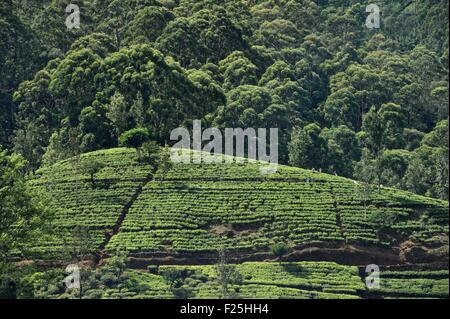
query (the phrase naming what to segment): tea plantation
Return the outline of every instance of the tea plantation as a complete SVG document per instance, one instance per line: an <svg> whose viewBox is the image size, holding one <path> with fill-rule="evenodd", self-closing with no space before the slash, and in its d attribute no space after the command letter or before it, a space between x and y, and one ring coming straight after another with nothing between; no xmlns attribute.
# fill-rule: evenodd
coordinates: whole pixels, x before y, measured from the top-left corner
<svg viewBox="0 0 450 319"><path fill-rule="evenodd" d="M227 297L242 299L353 299L370 298L403 299L448 298L449 276L449 270L395 271L380 271L380 288L368 289L355 266L345 266L330 262L293 262L289 263L261 262L247 262L237 265L231 265L240 277L239 281L234 282L228 286ZM104 270L102 276L103 280L102 289L86 287L83 298L124 299L167 299L172 298L211 299L224 298L223 291L219 281L217 267L213 265L184 266L180 265L165 265L163 266L152 266L147 270L127 270L117 279L111 273L107 276ZM38 281L35 287L39 292L40 296L47 298L74 298L64 287L65 273L61 270L53 274L54 281L50 289L46 285L40 286L44 281ZM35 278L45 277L46 273L38 273Z"/></svg>
<svg viewBox="0 0 450 319"><path fill-rule="evenodd" d="M30 185L42 194L47 195L49 206L54 212L53 231L33 248L36 255L46 258L57 258L73 245L74 229L79 228L86 229L91 243L91 251L99 248L105 240L105 236L112 231L123 209L137 189L151 172L151 166L137 163L135 152L127 149L115 149L83 155L78 159L73 159L64 161L47 168L40 169L36 174L36 178L30 181ZM94 185L83 168L83 164L93 161L101 163L103 167L94 177Z"/></svg>
<svg viewBox="0 0 450 319"><path fill-rule="evenodd" d="M40 169L28 184L48 197L48 205L55 213L52 231L31 249L40 260L58 260L69 250L76 235L74 229L82 229L89 242L89 252L105 259L119 252L126 252L131 266L127 273L135 288L128 291L106 290L104 298L171 298L174 294L162 276L167 269L184 269L192 272L183 284L189 287L189 298L219 298L214 263L218 250L224 248L244 280L232 290L241 298L354 298L367 297L396 298L448 298L448 269L442 265L432 270L390 271L381 274L382 286L368 292L358 268L372 263L389 264L418 264L448 261L449 208L446 202L380 186L366 186L353 180L302 169L280 166L275 174L260 175L261 163L175 164L166 172L138 159L135 150L121 148L93 152ZM270 248L279 242L289 247L289 252L277 262ZM89 173L84 167L91 162L100 163L98 169ZM151 264L160 265L152 274L144 270Z"/></svg>
<svg viewBox="0 0 450 319"><path fill-rule="evenodd" d="M391 248L409 240L435 246L441 246L448 237L448 206L446 202L422 197L392 189L372 187L366 190L358 183L347 179L290 167L280 166L276 174L260 175L260 163L240 164L177 164L164 177L157 173L152 181L146 184L142 192L129 211L117 236L113 237L106 248L112 252L118 249L134 252L203 252L214 251L221 247L233 251L263 251L276 242L287 242L296 247L314 242L353 243Z"/></svg>

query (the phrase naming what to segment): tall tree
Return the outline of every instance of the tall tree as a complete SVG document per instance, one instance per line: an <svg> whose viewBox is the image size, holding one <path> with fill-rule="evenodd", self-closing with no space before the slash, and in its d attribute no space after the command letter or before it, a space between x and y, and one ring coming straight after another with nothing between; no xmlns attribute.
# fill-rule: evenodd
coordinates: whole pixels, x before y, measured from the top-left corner
<svg viewBox="0 0 450 319"><path fill-rule="evenodd" d="M33 196L25 181L24 168L27 164L21 156L15 155L10 155L4 150L0 150L0 250L0 263L5 263L13 250L21 250L39 235L39 231L44 230L49 221L50 215L48 211L44 208L43 203Z"/></svg>
<svg viewBox="0 0 450 319"><path fill-rule="evenodd" d="M306 168L320 170L327 168L327 145L326 140L321 137L321 128L316 124L309 124L301 129L294 129L289 146L289 162L291 165Z"/></svg>

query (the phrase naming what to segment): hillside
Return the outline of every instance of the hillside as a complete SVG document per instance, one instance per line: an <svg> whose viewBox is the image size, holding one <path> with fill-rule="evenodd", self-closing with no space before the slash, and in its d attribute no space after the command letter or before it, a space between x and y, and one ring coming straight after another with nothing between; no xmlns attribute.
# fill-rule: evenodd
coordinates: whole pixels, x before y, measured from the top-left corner
<svg viewBox="0 0 450 319"><path fill-rule="evenodd" d="M430 0L166 0L0 0L0 222L0 299L205 298L448 298L449 274L449 0ZM167 150L178 147L210 151L280 163L277 174L263 175L260 169L267 164L243 159L217 164L173 165Z"/></svg>
<svg viewBox="0 0 450 319"><path fill-rule="evenodd" d="M425 249L420 257L433 258L434 249L447 245L448 231L448 202L423 197L388 188L364 190L359 183L347 179L302 169L280 166L276 174L260 175L258 163L234 164L176 164L164 177L158 172L152 175L152 167L144 163L138 163L134 149L114 149L81 155L80 164L93 159L106 165L95 177L97 186L93 186L89 176L81 173L74 158L37 171L37 177L30 182L36 188L44 189L55 200L53 204L57 211L56 227L63 231L78 226L84 226L92 230L97 247L104 246L106 252L112 252L118 249L137 255L168 255L209 253L223 246L244 259L268 251L267 247L273 242L286 241L300 248L316 244L328 247L369 246L386 253L386 258L396 258L404 263L413 256L399 254L405 245L415 244L417 249ZM54 242L47 241L42 251L59 251L63 237L57 235Z"/></svg>
<svg viewBox="0 0 450 319"><path fill-rule="evenodd" d="M368 290L365 285L358 267L341 265L330 262L293 262L289 263L257 262L250 262L237 265L236 269L243 278L241 283L230 285L231 298L254 299L348 299L371 298L448 298L449 277L448 268L439 270L422 267L415 270L382 268L381 284L380 288ZM217 279L217 271L214 266L208 265L184 266L163 265L158 267L151 267L148 272L128 269L125 273L126 277L120 284L104 286L102 293L87 291L86 298L129 299L161 299L180 298L211 299L223 298ZM47 292L46 298L74 297L66 293L63 283L65 273L60 271L52 283L52 290ZM176 290L170 288L171 283L167 274L180 273L181 283Z"/></svg>
<svg viewBox="0 0 450 319"><path fill-rule="evenodd" d="M317 283L306 276L297 284L285 276L292 271L280 269L284 274L278 280L273 269L266 272L259 266L249 266L255 273L245 282L245 289L252 289L270 297L306 297L302 280L309 283L308 290L325 293L315 297L326 298L326 291L339 291L344 295L360 296L366 293L360 275L368 264L377 264L388 269L389 284L383 288L397 297L406 277L412 286L421 287L418 293L410 289L406 296L448 297L448 203L389 188L363 187L360 183L344 178L281 165L275 175L260 175L259 163L231 164L176 164L165 174L146 163L138 163L135 150L122 148L94 152L41 169L29 183L36 190L49 195L49 205L57 211L53 227L55 232L42 240L33 250L38 259L58 260L67 250L74 235L73 230L80 226L87 230L94 259L100 264L120 251L127 253L129 267L140 270L150 265L203 265L216 263L218 249L225 249L229 260L234 263L264 261L267 267L279 267L269 248L275 243L286 243L292 248L291 253L283 258L284 262L310 262L320 268L324 262L335 262L352 274L347 281L334 270L321 279L327 281L334 271L346 287L325 289L329 284ZM94 177L94 181L79 168L89 161L101 162L103 167ZM197 297L208 296L207 290L200 287ZM198 266L201 271L212 272L208 266ZM436 280L436 287L431 289L429 280ZM135 276L144 276L144 280L150 280L138 271Z"/></svg>

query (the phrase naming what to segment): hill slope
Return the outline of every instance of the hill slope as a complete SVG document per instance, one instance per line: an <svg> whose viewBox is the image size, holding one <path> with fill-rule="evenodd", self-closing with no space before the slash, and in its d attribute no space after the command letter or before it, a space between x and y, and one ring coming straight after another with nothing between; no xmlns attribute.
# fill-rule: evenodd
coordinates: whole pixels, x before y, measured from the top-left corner
<svg viewBox="0 0 450 319"><path fill-rule="evenodd" d="M72 159L39 170L36 178L29 182L33 187L43 190L52 198L57 217L55 227L60 233L35 250L47 253L61 251L69 230L77 226L87 226L95 243L94 249L102 249L109 254L119 249L129 252L132 256L146 258L171 257L188 262L204 263L220 247L226 248L235 260L263 260L270 257L269 246L277 242L287 242L296 250L289 258L296 259L329 260L362 264L369 261L384 264L407 262L442 261L448 241L448 203L389 188L376 188L366 189L358 183L348 179L296 168L280 166L276 174L262 176L259 172L260 163L230 164L177 164L163 177L159 171L152 175L153 168L145 163L138 163L133 149L113 149L82 155L79 161ZM88 161L100 161L104 167L95 176L94 184L81 168Z"/></svg>
<svg viewBox="0 0 450 319"><path fill-rule="evenodd" d="M127 251L128 258L130 282L128 290L119 292L113 289L105 292L104 298L169 298L172 293L164 278L164 272L176 270L188 274L191 298L214 298L220 296L213 265L218 261L217 251L225 247L228 260L240 264L237 268L244 278L242 285L234 287L240 298L292 298L429 297L448 298L448 203L388 188L364 187L355 181L302 169L280 166L276 174L260 175L260 163L230 164L176 164L165 174L148 164L138 161L134 150L122 148L93 152L40 169L29 183L36 190L48 196L50 206L56 213L52 234L45 236L32 249L38 259L63 260L73 247L87 242L97 264L120 251ZM364 284L365 267L370 264L381 265L383 285L378 289L368 291ZM281 264L276 261L269 248L275 243L287 243L292 249ZM102 163L102 169L91 177L83 167L92 162ZM151 274L141 272L150 265L160 265Z"/></svg>

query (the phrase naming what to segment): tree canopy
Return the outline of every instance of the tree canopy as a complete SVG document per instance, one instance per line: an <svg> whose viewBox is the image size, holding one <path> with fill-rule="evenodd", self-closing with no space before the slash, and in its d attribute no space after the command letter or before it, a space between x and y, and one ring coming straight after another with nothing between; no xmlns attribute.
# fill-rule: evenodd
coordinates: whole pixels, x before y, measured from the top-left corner
<svg viewBox="0 0 450 319"><path fill-rule="evenodd" d="M396 178L385 178L385 184L448 199L445 187L437 192L429 182L423 187L412 186L412 170L426 159L442 167L448 167L447 145L438 144L435 137L448 119L448 1L379 1L382 12L380 29L366 28L366 4L359 1L312 1L308 0L218 1L97 0L79 2L82 18L80 28L66 29L63 22L65 8L70 1L5 0L0 6L0 71L2 75L0 82L0 145L21 154L28 162L27 169L33 171L41 166L79 153L118 146L122 133L137 128L144 128L152 132L152 139L163 146L168 144L171 130L180 126L191 127L194 118L219 127L278 127L280 132L280 162L320 169L327 172L356 178L354 169L367 149L371 158L382 166L402 157L402 169L395 169Z"/></svg>

